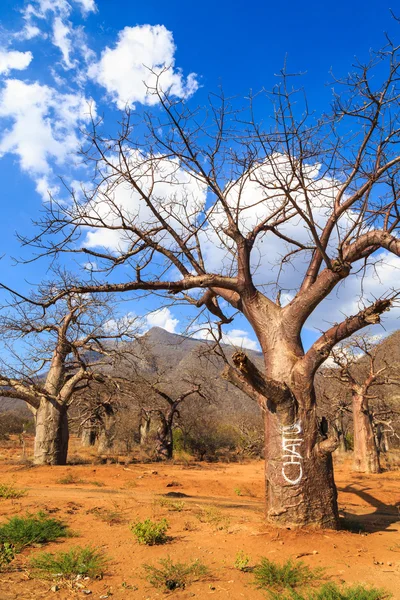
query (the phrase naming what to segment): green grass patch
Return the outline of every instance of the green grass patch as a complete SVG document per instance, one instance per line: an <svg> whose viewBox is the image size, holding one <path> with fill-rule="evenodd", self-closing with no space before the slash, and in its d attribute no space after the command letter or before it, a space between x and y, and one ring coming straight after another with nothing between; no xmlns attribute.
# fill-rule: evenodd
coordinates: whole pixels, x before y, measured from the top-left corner
<svg viewBox="0 0 400 600"><path fill-rule="evenodd" d="M334 583L327 583L317 590L314 590L303 593L299 593L294 590L285 594L272 592L269 595L270 600L388 600L393 596L386 591L375 588L367 588L360 585L356 585L348 587L340 587Z"/></svg>
<svg viewBox="0 0 400 600"><path fill-rule="evenodd" d="M86 512L95 515L99 519L104 522L108 523L110 526L115 525L120 525L124 523L125 519L122 512L119 509L117 505L115 505L114 508L96 507Z"/></svg>
<svg viewBox="0 0 400 600"><path fill-rule="evenodd" d="M185 503L184 501L174 500L170 498L163 497L159 497L156 502L160 507L164 508L170 512L182 512L185 508Z"/></svg>
<svg viewBox="0 0 400 600"><path fill-rule="evenodd" d="M196 514L196 516L200 522L210 524L216 530L227 530L230 525L230 519L214 506L205 506L200 509Z"/></svg>
<svg viewBox="0 0 400 600"><path fill-rule="evenodd" d="M145 519L147 520L135 522L131 527L131 531L136 538L139 544L143 544L151 546L154 545L158 545L166 543L169 539L166 533L169 527L167 520L163 519L159 521L153 521L150 519Z"/></svg>
<svg viewBox="0 0 400 600"><path fill-rule="evenodd" d="M84 547L74 547L67 551L55 553L42 552L30 558L30 564L34 575L45 579L62 578L72 578L79 575L94 578L101 578L107 565L108 561L101 551L89 546Z"/></svg>
<svg viewBox="0 0 400 600"><path fill-rule="evenodd" d="M82 484L87 482L76 475L72 473L69 473L64 477L57 480L57 483L65 485L76 484Z"/></svg>
<svg viewBox="0 0 400 600"><path fill-rule="evenodd" d="M19 489L10 484L0 484L0 498L7 499L17 499L22 497L26 495L27 491L24 489Z"/></svg>
<svg viewBox="0 0 400 600"><path fill-rule="evenodd" d="M10 543L4 542L5 543L0 543L0 571L1 571L14 559L15 555L14 547Z"/></svg>
<svg viewBox="0 0 400 600"><path fill-rule="evenodd" d="M147 575L147 579L150 584L155 587L161 589L166 592L184 588L191 583L205 577L208 573L208 568L198 560L190 563L183 563L175 562L169 557L159 560L159 568L149 565L144 565Z"/></svg>
<svg viewBox="0 0 400 600"><path fill-rule="evenodd" d="M63 522L51 517L45 513L40 512L35 515L29 513L24 517L17 516L13 517L6 523L0 526L0 544L10 544L14 546L16 552L20 552L25 547L35 544L42 544L53 541L61 537L66 537L70 535L68 528Z"/></svg>
<svg viewBox="0 0 400 600"><path fill-rule="evenodd" d="M255 576L255 584L258 589L262 589L268 591L280 591L288 588L292 589L301 586L317 579L321 577L323 572L321 569L311 570L308 566L301 562L294 562L290 559L281 565L266 558L262 558L260 564L256 565L253 571Z"/></svg>

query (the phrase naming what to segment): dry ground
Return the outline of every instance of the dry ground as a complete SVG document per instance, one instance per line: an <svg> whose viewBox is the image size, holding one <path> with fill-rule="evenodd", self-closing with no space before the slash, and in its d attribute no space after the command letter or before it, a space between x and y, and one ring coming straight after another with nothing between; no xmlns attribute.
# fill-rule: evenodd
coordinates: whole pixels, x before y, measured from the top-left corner
<svg viewBox="0 0 400 600"><path fill-rule="evenodd" d="M254 564L263 556L279 561L302 556L301 560L312 567L324 567L328 577L337 582L358 582L385 588L393 593L394 599L400 599L400 515L397 507L400 497L400 471L388 471L378 475L357 475L350 472L348 462L335 466L341 514L353 531L301 531L279 530L266 525L263 516L263 463L259 461L225 464L190 464L186 465L140 464L83 465L60 467L31 467L9 462L17 450L0 450L0 481L28 489L27 495L17 500L0 500L0 523L11 515L45 510L66 521L79 536L47 545L47 550L55 551L89 543L103 549L111 561L103 580L85 582L93 598L108 597L114 600L138 600L162 598L165 594L151 587L143 577L143 563L156 564L159 558L170 556L175 560L187 561L198 558L209 567L211 577L172 594L176 600L195 598L263 599L263 594L252 586L253 574L240 572L233 567L237 551L243 551L251 557L250 564ZM0 600L22 600L52 597L62 599L84 597L83 592L64 587L56 592L50 590L51 583L30 579L26 557L41 550L34 548L25 550L15 561L13 569L0 575ZM149 547L136 544L129 527L130 522L148 517L155 518L166 517L170 524L171 541L165 545ZM179 511L171 511L159 498L170 493L181 495ZM201 522L197 516L200 510L212 506L211 515L217 523ZM123 522L109 522L100 517L107 511L115 513ZM72 474L79 483L62 484L58 481Z"/></svg>

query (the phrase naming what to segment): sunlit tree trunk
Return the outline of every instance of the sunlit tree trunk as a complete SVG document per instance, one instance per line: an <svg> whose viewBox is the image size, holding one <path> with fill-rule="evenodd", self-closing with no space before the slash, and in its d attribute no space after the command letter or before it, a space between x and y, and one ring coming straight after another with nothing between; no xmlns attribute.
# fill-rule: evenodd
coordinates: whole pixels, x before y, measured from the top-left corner
<svg viewBox="0 0 400 600"><path fill-rule="evenodd" d="M36 425L34 448L34 464L39 465L65 465L67 460L69 436L69 432L67 411L66 407L55 402L42 398L35 414L35 427Z"/></svg>
<svg viewBox="0 0 400 600"><path fill-rule="evenodd" d="M114 447L115 438L116 418L115 412L113 406L110 404L105 404L104 407L104 415L102 415L102 420L100 432L98 438L98 450L97 450L99 454L106 454L110 452Z"/></svg>
<svg viewBox="0 0 400 600"><path fill-rule="evenodd" d="M353 470L366 473L378 473L381 471L378 448L377 447L373 429L372 416L370 413L367 399L363 393L354 391L352 396L353 410L354 434L354 447Z"/></svg>
<svg viewBox="0 0 400 600"><path fill-rule="evenodd" d="M265 474L267 519L277 525L291 527L311 526L323 528L338 528L337 490L334 483L332 453L337 446L337 438L331 440L321 429L317 415L313 373L307 368L298 368L304 353L300 339L288 324L277 318L273 320L266 312L262 302L256 300L246 306L245 314L254 327L263 352L265 369L263 374L242 353L238 353L234 358L235 365L247 382L260 392L258 401L264 415L265 431ZM244 391L233 370L228 368L225 372L225 377Z"/></svg>

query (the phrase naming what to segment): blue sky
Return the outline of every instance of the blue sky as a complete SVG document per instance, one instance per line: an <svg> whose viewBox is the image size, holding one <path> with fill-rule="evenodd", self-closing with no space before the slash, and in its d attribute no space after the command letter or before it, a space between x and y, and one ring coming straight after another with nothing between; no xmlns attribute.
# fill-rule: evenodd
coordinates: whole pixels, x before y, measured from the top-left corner
<svg viewBox="0 0 400 600"><path fill-rule="evenodd" d="M47 189L57 189L59 175L78 180L87 175L76 167L74 154L79 138L78 128L84 125L87 117L87 100L93 98L98 115L104 113L111 127L118 116L118 107L125 102L118 79L112 71L117 63L107 65L102 59L120 43L135 43L136 73L132 81L141 82L140 64L153 56L163 56L168 63L174 62L173 81L183 95L190 87L194 102L201 104L221 83L226 95L245 96L249 91L272 87L286 57L289 71L306 73L303 79L311 107L318 113L327 108L330 96L330 68L339 76L348 72L355 55L365 60L371 47L379 48L384 41L383 33L386 29L399 39L399 25L392 21L389 10L392 2L342 0L334 3L289 1L244 3L206 0L201 3L171 1L130 2L125 0L2 0L0 10L0 164L2 215L0 243L1 279L12 287L25 291L46 274L46 263L42 261L25 266L13 266L12 257L24 254L15 238L15 230L27 235L31 230L31 219L38 219ZM166 324L171 329L181 332L192 312L179 306L157 315L150 324ZM231 334L233 342L248 336L247 345L254 345L254 336L243 319L238 318L232 329L246 332ZM137 302L124 307L139 313L144 312L144 303ZM317 335L311 326L305 333L306 345ZM139 109L144 95L136 91L132 102ZM146 307L157 308L158 298L145 300ZM139 32L149 32L144 38L135 34ZM46 152L46 142L52 151Z"/></svg>

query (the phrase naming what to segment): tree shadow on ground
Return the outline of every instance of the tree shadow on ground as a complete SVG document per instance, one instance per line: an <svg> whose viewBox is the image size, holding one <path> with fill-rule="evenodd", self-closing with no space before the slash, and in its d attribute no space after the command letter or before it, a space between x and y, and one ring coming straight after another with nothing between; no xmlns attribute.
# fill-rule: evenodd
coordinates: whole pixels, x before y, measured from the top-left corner
<svg viewBox="0 0 400 600"><path fill-rule="evenodd" d="M366 514L361 514L353 513L345 509L339 510L342 514L340 520L341 528L356 533L372 533L380 531L386 531L398 533L400 527L392 528L390 526L396 523L400 525L400 502L393 504L387 504L375 497L369 492L371 488L366 487L362 488L356 487L352 484L337 489L341 492L353 494L375 509L374 511ZM365 508L361 504L359 508Z"/></svg>

